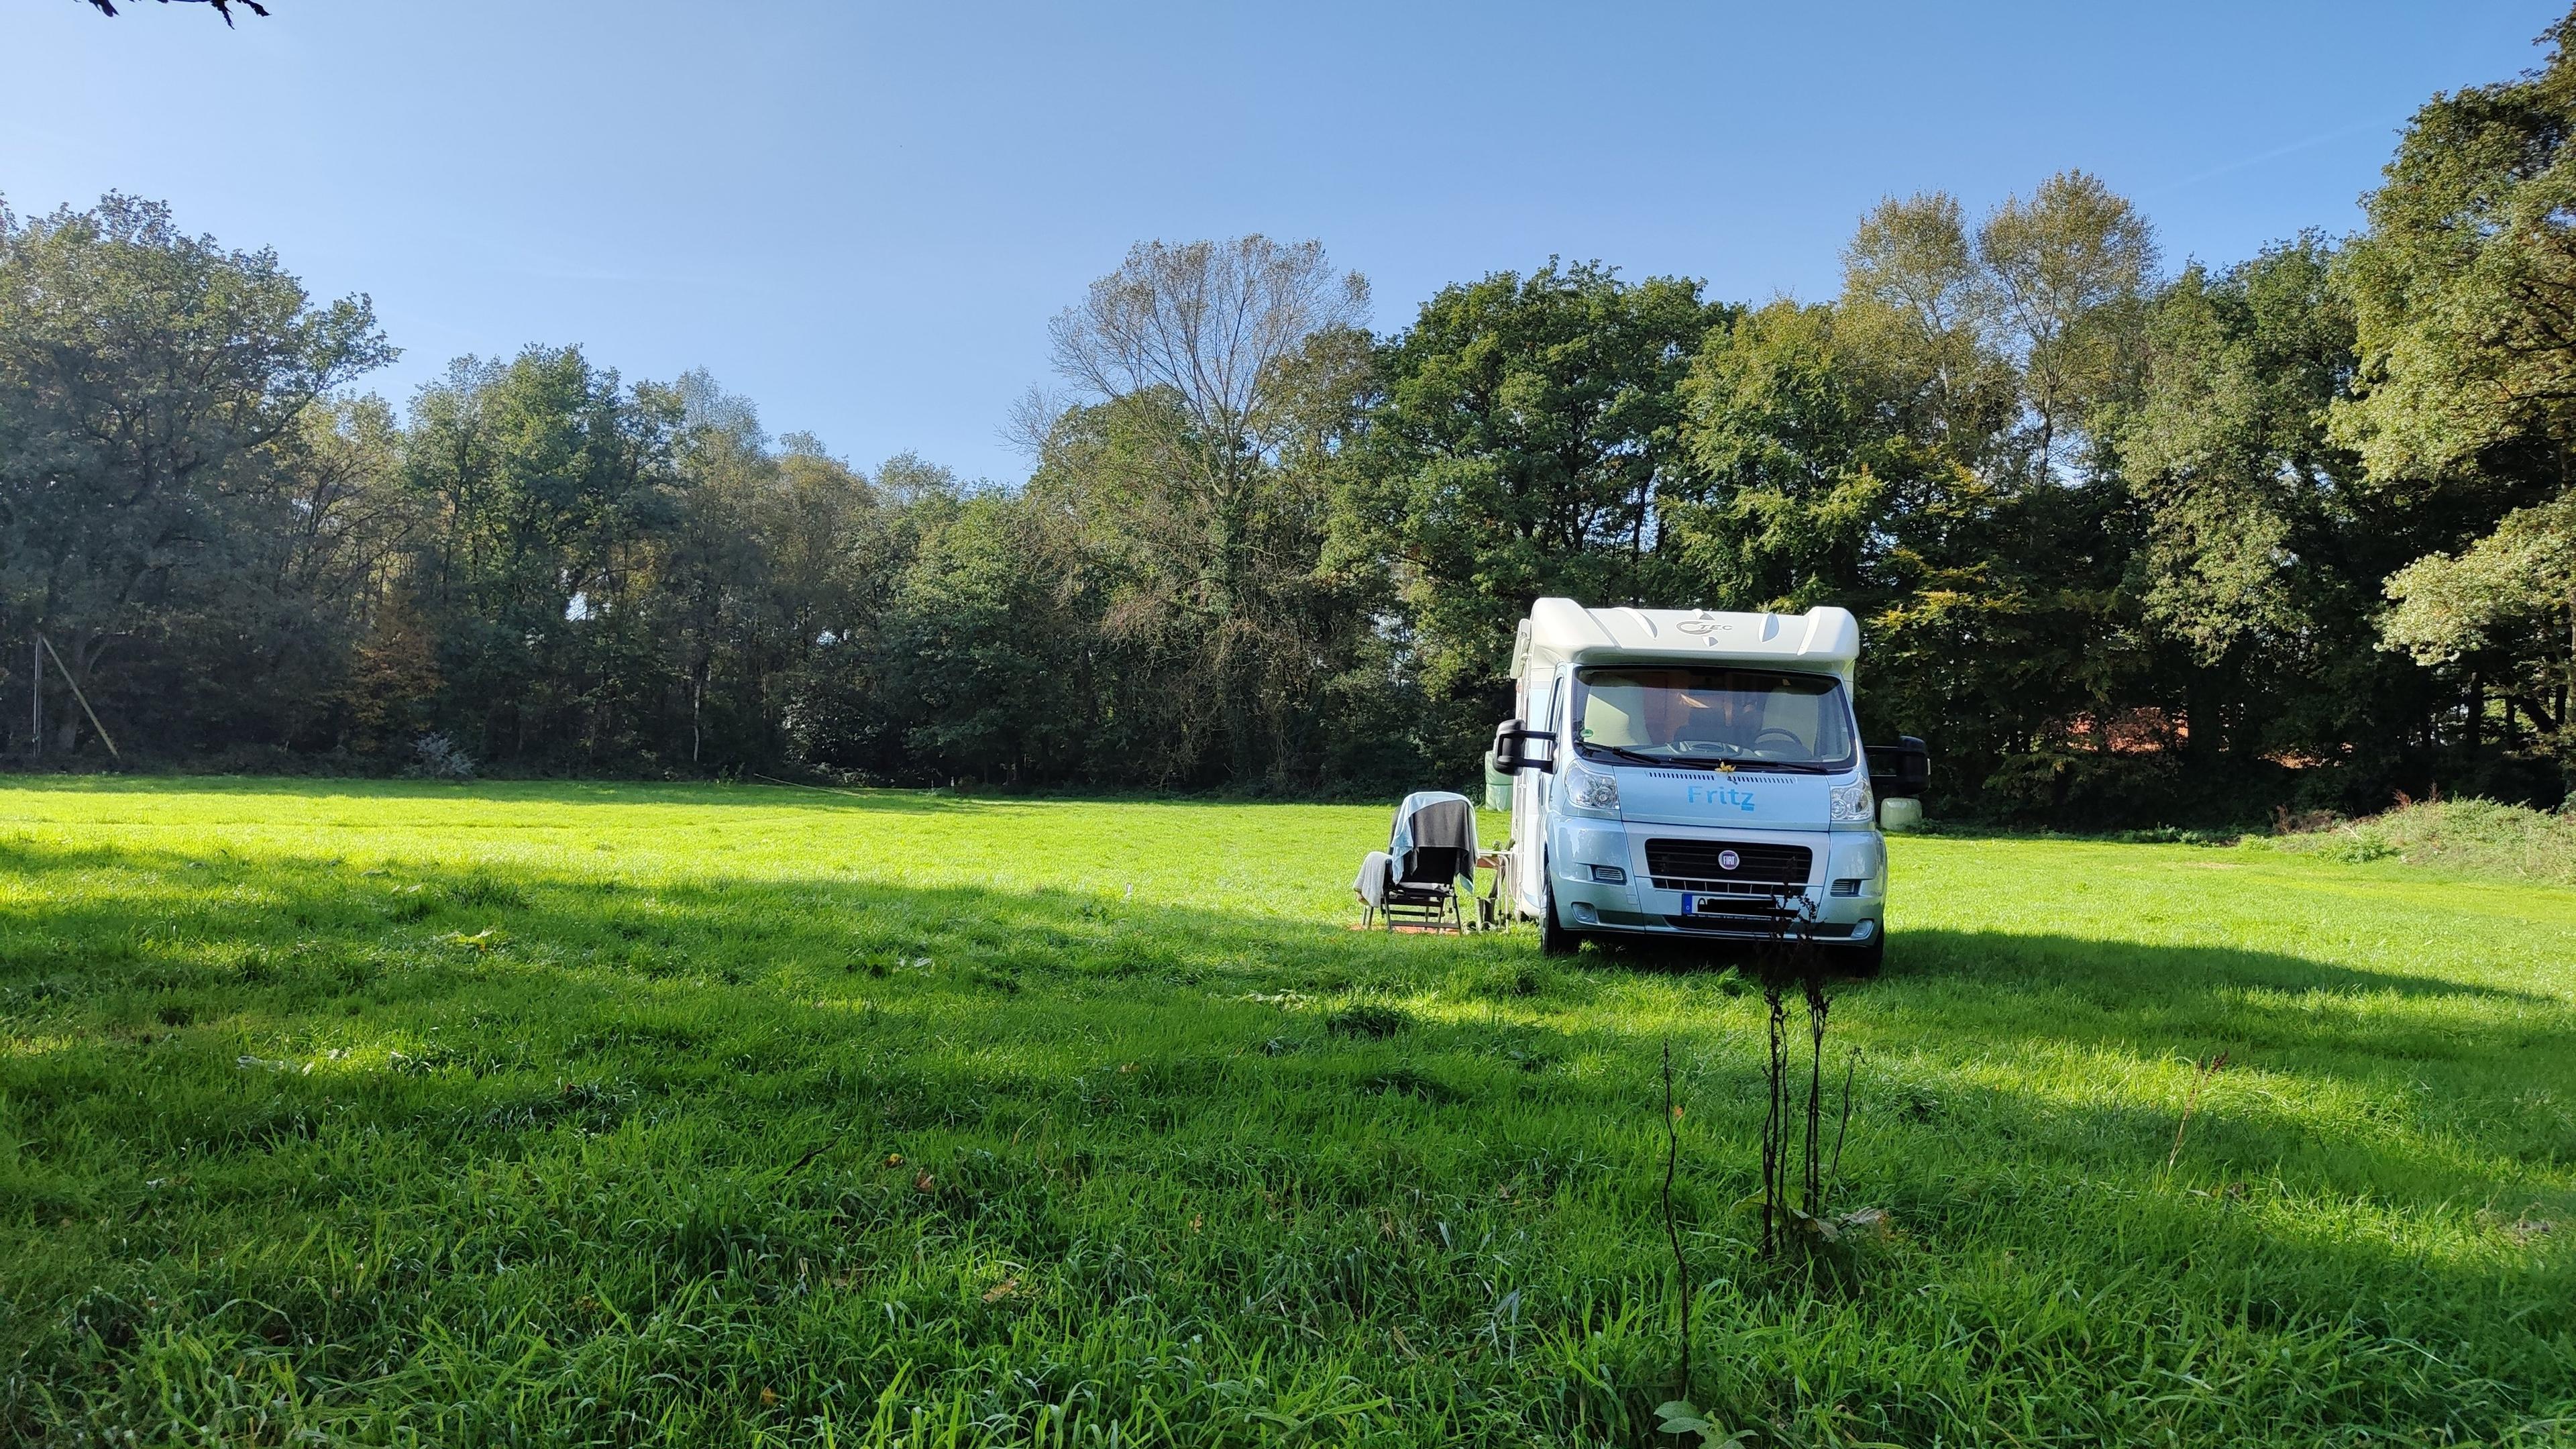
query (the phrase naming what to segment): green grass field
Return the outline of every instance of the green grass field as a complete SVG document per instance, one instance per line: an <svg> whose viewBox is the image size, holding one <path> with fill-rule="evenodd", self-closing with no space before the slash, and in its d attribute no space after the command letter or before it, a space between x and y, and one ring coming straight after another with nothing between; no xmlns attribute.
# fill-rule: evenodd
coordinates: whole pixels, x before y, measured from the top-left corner
<svg viewBox="0 0 2576 1449"><path fill-rule="evenodd" d="M1839 1204L1884 1208L1892 1231L1785 1265L1751 1254L1763 1017L1737 976L1658 955L1541 960L1532 939L1359 936L1344 883L1387 817L1367 808L986 800L750 788L59 780L0 789L0 1435L42 1444L1662 1443L1651 1409L1675 1394L1674 1277L1657 1208L1663 1129L1657 1053L1671 1042L1684 1111L1678 1204L1697 1279L1695 1400L1756 1445L2576 1443L2576 890L2254 850L1959 838L1897 840L1888 974L1837 997L1831 1061L1860 1052ZM2166 1170L2196 1057L2229 1052Z"/></svg>

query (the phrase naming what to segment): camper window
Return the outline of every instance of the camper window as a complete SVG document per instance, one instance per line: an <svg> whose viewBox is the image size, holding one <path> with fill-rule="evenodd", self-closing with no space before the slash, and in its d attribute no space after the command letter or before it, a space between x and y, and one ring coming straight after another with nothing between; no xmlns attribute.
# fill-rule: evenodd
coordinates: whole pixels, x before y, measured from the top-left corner
<svg viewBox="0 0 2576 1449"><path fill-rule="evenodd" d="M1576 671L1575 739L1587 758L1643 757L1658 762L1733 763L1822 773L1851 767L1855 754L1850 712L1840 682L1831 676L1705 667L1596 666Z"/></svg>

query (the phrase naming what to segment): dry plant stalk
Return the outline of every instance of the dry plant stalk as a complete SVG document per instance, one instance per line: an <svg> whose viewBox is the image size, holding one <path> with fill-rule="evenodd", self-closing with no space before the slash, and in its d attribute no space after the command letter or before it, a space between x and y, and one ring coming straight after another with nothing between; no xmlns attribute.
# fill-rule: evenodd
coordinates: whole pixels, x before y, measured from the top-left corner
<svg viewBox="0 0 2576 1449"><path fill-rule="evenodd" d="M1808 1015L1811 1052L1803 1147L1803 1209L1810 1221L1823 1217L1823 1183L1820 1159L1821 1059L1831 1002L1819 977L1811 972L1803 984Z"/></svg>
<svg viewBox="0 0 2576 1449"><path fill-rule="evenodd" d="M1822 964L1807 930L1809 921L1803 916L1781 919L1758 959L1768 1017L1767 1095L1762 1144L1762 1255L1775 1256L1785 1244L1785 1230L1795 1221L1822 1223L1827 1193L1825 1159L1821 1139L1823 1046L1829 1023L1830 995L1825 985ZM1786 1002L1787 989L1795 983L1806 1007L1810 1050L1803 1137L1794 1145L1800 1154L1797 1196L1791 1196L1789 1124L1791 1059ZM1841 1141L1839 1132L1834 1152L1838 1163ZM1847 1081L1845 1126L1849 1117Z"/></svg>
<svg viewBox="0 0 2576 1449"><path fill-rule="evenodd" d="M1837 1132L1827 1177L1826 1193L1828 1200L1839 1180L1839 1165L1852 1111L1852 1097L1858 1052L1847 1054L1847 1068Z"/></svg>
<svg viewBox="0 0 2576 1449"><path fill-rule="evenodd" d="M1679 1109L1673 1096L1670 1038L1663 1043L1662 1066L1667 1154L1662 1190L1662 1209L1670 1245L1676 1262L1678 1289L1677 1319L1680 1344L1681 1392L1687 1396L1692 1378L1692 1347L1690 1331L1691 1284L1687 1260L1679 1235L1672 1200L1672 1189L1677 1169Z"/></svg>
<svg viewBox="0 0 2576 1449"><path fill-rule="evenodd" d="M2184 1143L2186 1133L2204 1089L2212 1077L2228 1064L2229 1054L2223 1050L2196 1064L2196 1074L2186 1100L2186 1104L2178 1124L2166 1167L2167 1175L2174 1170Z"/></svg>
<svg viewBox="0 0 2576 1449"><path fill-rule="evenodd" d="M1776 981L1765 981L1764 992L1768 1018L1768 1054L1766 1074L1766 1110L1762 1138L1762 1254L1767 1257L1777 1253L1785 1183L1786 1015L1782 989Z"/></svg>

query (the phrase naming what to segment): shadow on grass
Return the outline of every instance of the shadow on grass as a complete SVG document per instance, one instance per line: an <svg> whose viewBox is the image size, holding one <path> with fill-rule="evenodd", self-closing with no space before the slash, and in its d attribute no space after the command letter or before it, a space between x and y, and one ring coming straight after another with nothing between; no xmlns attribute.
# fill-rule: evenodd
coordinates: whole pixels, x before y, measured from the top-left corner
<svg viewBox="0 0 2576 1449"><path fill-rule="evenodd" d="M1522 983L1663 979L1685 986L1754 960L1751 949L1708 942L1643 940L1552 964L1538 957L1533 932L1455 938L1352 932L1333 922L1125 902L1103 892L916 886L838 877L633 882L616 877L471 867L364 869L329 859L250 859L108 845L56 845L0 840L0 864L37 895L0 930L0 990L23 991L52 970L77 968L78 994L244 984L240 963L340 960L335 984L370 979L360 963L504 962L614 976L738 986L802 970L841 975L946 952L961 970L1073 981L1149 977L1192 988L1232 980L1294 991L1437 988L1462 967L1508 999ZM2275 1044L2353 1051L2355 1016L2319 1010L2334 1003L2465 1005L2441 1055L2472 1055L2502 1046L2573 1046L2569 1002L2549 994L2220 946L2174 946L2019 933L1914 928L1894 934L1885 980L1839 987L1922 1026L1973 1027L1977 1036L2109 1041L2182 1026L2225 1036L2259 1018ZM136 871L143 883L105 889L54 888L50 880L107 867ZM2416 1018L2387 1012L2392 1055L2414 1055ZM2479 1011L2518 1018L2486 1031ZM974 808L976 802L939 801L923 808Z"/></svg>
<svg viewBox="0 0 2576 1449"><path fill-rule="evenodd" d="M2413 996L2473 996L2533 1003L2567 1004L2560 996L2219 945L2180 946L2038 933L1920 928L1898 930L1891 938L1891 953L1902 959L1908 976L2005 989L2070 987L2096 993L2107 1000L2162 998L2174 992L2216 988L2348 992L2390 992Z"/></svg>
<svg viewBox="0 0 2576 1449"><path fill-rule="evenodd" d="M2342 965L2299 956L2214 945L2176 946L2049 934L1900 927L1889 938L1887 978L1904 984L1940 983L1993 990L2001 1000L2013 993L2040 990L2081 992L2101 1007L2170 1003L2213 992L2273 991L2476 998L2533 1005L2567 1006L2566 997L2431 976ZM1665 976L1732 967L1749 972L1764 958L1765 947L1751 943L1666 937L1595 938L1581 960ZM1864 984L1833 970L1835 947L1819 947L1819 956L1840 986L1856 989Z"/></svg>
<svg viewBox="0 0 2576 1449"><path fill-rule="evenodd" d="M546 1040L550 1004L594 1024L686 995L794 1010L804 1044L828 1044L854 1003L939 1027L1003 1021L1038 1039L1084 1015L1086 1030L1129 1009L1141 1024L1233 1013L1246 1021L1238 1050L1284 1049L1262 1022L1313 1037L1336 1001L1423 999L1435 1015L1499 1023L1525 1062L1633 1056L1645 1037L1595 1001L1625 983L1656 983L1715 1015L1685 1030L1705 1041L1748 1047L1757 1008L1744 983L1713 972L1745 957L1701 943L1649 943L1549 962L1529 932L1461 938L1364 934L1325 924L1216 910L1138 905L1098 893L903 886L842 878L671 882L459 868L368 870L322 860L204 861L170 851L0 843L0 862L37 896L0 930L0 1020L21 1037L93 1036L126 1043L209 1029L258 1053L366 1013L418 1030L502 992L522 1000L511 1027ZM2240 1061L2311 1077L2382 1083L2396 1066L2457 1090L2491 1090L2499 1070L2528 1062L2528 1082L2576 1087L2576 1013L2555 997L2228 948L2155 946L2001 932L1900 931L1883 981L1839 986L1851 1028L1884 1045L1971 1060L2021 1045L2097 1051L2154 1063L2232 1048ZM134 883L67 881L105 866L136 872ZM1553 1093L1628 1090L1598 1081Z"/></svg>
<svg viewBox="0 0 2576 1449"><path fill-rule="evenodd" d="M2214 1162L2235 1173L2288 1170L2308 1186L2425 1205L2473 1194L2533 1193L2576 1212L2559 1174L2576 1162L2576 1139L2551 1104L2576 1098L2576 1004L2556 995L2236 948L2158 945L2071 937L1926 928L1896 932L1882 980L1834 983L1842 1044L1930 1069L1887 1076L1876 1090L1916 1124L1975 1122L2004 1142L2047 1143L2068 1162L2162 1164L2175 1130L2174 1108L2104 1101L2134 1079L2190 1074L2188 1065L2226 1051L2234 1065L2213 1096L2226 1105L2199 1123ZM1714 966L1740 969L1727 988L1757 1000L1758 951L1656 941L1586 951L1580 960L1686 985Z"/></svg>

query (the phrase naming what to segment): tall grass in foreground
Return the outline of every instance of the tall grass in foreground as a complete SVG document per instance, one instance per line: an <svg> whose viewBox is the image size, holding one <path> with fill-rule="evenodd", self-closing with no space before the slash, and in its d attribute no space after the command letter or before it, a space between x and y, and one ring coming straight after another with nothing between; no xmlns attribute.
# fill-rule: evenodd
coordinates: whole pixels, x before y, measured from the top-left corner
<svg viewBox="0 0 2576 1449"><path fill-rule="evenodd" d="M0 792L0 1433L28 1442L876 1444L1658 1442L1653 1406L1683 1396L1758 1443L2571 1443L2576 1416L2576 894L2253 852L2041 841L1900 840L1889 976L1836 997L1834 1037L1862 1050L1837 1200L1883 1208L1893 1231L1784 1269L1755 1261L1765 1019L1740 977L1666 955L1541 960L1528 937L1455 940L1353 934L1340 885L1385 824L1377 809L960 801L714 788L348 786L202 782L52 783ZM1672 1211L1694 1272L1695 1382L1677 1384L1659 1048L1670 1039L1681 1154Z"/></svg>

